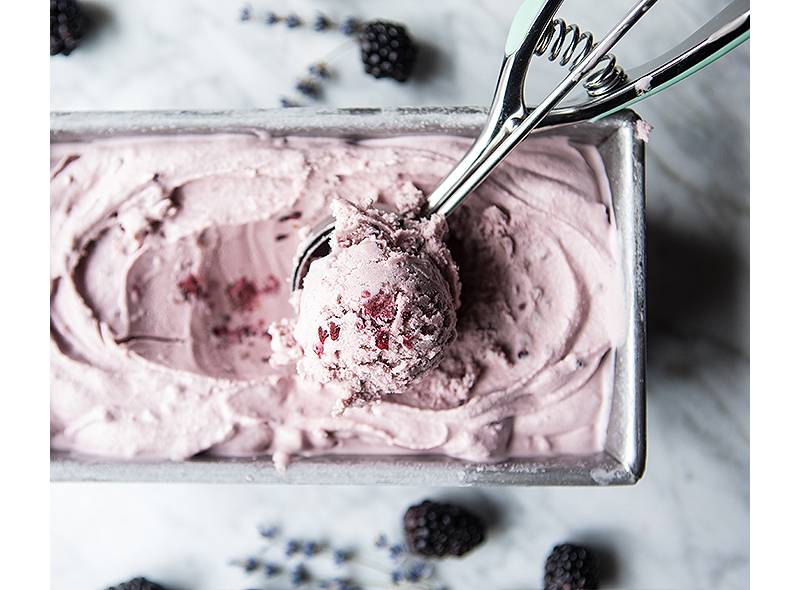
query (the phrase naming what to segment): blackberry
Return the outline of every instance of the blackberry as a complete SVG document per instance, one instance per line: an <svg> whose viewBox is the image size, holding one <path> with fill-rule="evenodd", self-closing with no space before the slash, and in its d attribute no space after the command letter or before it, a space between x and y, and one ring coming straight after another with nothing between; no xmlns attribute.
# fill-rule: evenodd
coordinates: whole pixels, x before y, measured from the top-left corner
<svg viewBox="0 0 800 590"><path fill-rule="evenodd" d="M138 577L115 586L108 588L108 590L167 590L162 586L143 577Z"/></svg>
<svg viewBox="0 0 800 590"><path fill-rule="evenodd" d="M546 560L544 579L545 590L597 590L599 583L599 570L596 558L589 548L583 546L566 543L555 546Z"/></svg>
<svg viewBox="0 0 800 590"><path fill-rule="evenodd" d="M69 55L78 45L86 33L88 25L86 18L77 2L73 0L51 0L50 5L50 55L53 56L58 54Z"/></svg>
<svg viewBox="0 0 800 590"><path fill-rule="evenodd" d="M409 78L416 60L417 49L404 26L390 22L378 21L371 21L364 25L359 34L362 61L366 72L376 78L388 77L403 82Z"/></svg>
<svg viewBox="0 0 800 590"><path fill-rule="evenodd" d="M404 516L404 523L406 542L410 550L417 554L429 557L462 556L481 543L485 537L485 525L479 518L464 508L449 503L438 503L427 500L420 504L409 507Z"/></svg>

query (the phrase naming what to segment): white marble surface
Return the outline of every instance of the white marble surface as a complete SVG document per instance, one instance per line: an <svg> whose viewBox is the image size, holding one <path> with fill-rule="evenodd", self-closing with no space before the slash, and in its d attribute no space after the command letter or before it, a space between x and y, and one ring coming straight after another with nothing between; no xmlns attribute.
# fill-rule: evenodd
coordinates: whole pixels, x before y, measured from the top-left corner
<svg viewBox="0 0 800 590"><path fill-rule="evenodd" d="M640 106L639 111L656 127L648 150L649 312L648 471L639 486L623 489L518 489L450 490L415 488L359 488L156 485L61 484L52 486L52 587L61 590L97 588L135 574L146 574L183 589L247 588L248 584L225 560L257 547L254 524L279 519L295 534L330 534L341 540L367 541L379 530L392 532L405 505L427 496L458 495L472 502L489 502L502 517L489 542L462 562L444 564L450 588L514 590L538 587L542 562L550 545L565 539L591 538L616 555L616 574L605 587L645 589L732 589L749 587L749 336L748 332L749 238L749 48L743 47L717 64ZM272 106L306 65L339 45L339 37L236 22L241 3L210 0L96 0L106 17L101 34L67 59L51 59L52 109L242 108ZM355 48L345 49L335 63L340 76L327 86L323 104L335 106L486 104L490 97L506 30L517 0L439 0L435 2L374 0L280 1L253 1L255 10L292 8L307 16L318 6L335 16L389 17L404 22L427 49L422 79L404 86L369 81L359 71ZM618 51L624 62L635 64L662 51L725 4L724 0L674 0L660 3ZM629 0L598 2L571 0L561 13L586 27L602 32L628 4ZM542 75L531 85L539 91L552 76Z"/></svg>

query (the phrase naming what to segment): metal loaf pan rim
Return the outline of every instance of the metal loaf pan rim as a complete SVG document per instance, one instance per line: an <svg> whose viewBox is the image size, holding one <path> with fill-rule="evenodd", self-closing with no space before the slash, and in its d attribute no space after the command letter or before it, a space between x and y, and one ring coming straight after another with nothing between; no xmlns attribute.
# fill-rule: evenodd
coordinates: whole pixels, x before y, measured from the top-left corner
<svg viewBox="0 0 800 590"><path fill-rule="evenodd" d="M51 455L51 481L122 481L305 484L343 484L532 486L536 485L579 486L629 485L637 482L643 474L646 448L645 413L645 295L644 143L637 135L638 115L631 111L623 111L599 121L549 127L538 133L565 135L573 140L598 146L609 178L616 218L620 233L626 297L627 331L625 343L615 352L615 378L605 452L582 456L568 455L514 459L498 463L473 463L445 457L402 455L349 456L338 455L297 458L283 475L276 470L270 458L234 459L202 456L183 461L118 461L53 451ZM282 109L233 111L51 112L51 143L129 136L224 133L250 133L260 135L317 135L355 138L415 134L446 134L474 136L484 124L486 109L470 107L427 107L387 109Z"/></svg>

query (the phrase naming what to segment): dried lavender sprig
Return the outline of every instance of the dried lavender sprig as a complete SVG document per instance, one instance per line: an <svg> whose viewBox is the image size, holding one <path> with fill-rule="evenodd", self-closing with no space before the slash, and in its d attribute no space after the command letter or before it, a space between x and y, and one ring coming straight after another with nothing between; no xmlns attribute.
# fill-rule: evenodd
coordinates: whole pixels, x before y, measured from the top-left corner
<svg viewBox="0 0 800 590"><path fill-rule="evenodd" d="M295 87L301 95L314 99L320 98L321 92L321 81L332 78L333 73L330 64L344 54L343 50L352 46L352 39L348 41L338 46L332 50L325 56L308 67L309 72L312 76L303 78L297 81ZM282 96L280 99L280 105L285 108L303 106L303 102L300 98L292 96Z"/></svg>
<svg viewBox="0 0 800 590"><path fill-rule="evenodd" d="M298 15L292 13L286 16L284 20L288 28L296 28L302 25L303 22Z"/></svg>
<svg viewBox="0 0 800 590"><path fill-rule="evenodd" d="M390 543L385 534L379 537L376 545L386 550L387 556L396 563L391 571L382 566L362 559L355 559L355 550L332 549L332 556L336 565L340 565L345 562L351 567L359 567L376 572L386 577L392 585L388 586L370 584L363 584L352 577L352 572L345 576L340 575L332 578L315 578L306 567L303 561L297 562L291 567L268 559L267 553L279 547L282 536L278 527L272 526L259 526L258 533L267 542L260 552L260 557L250 557L230 562L243 568L248 574L260 570L267 579L274 580L279 576L284 575L293 590L311 590L312 588L330 590L394 590L401 588L408 590L447 590L441 583L432 584L429 580L435 573L434 564L412 557L403 545ZM295 559L304 555L313 557L327 550L331 546L322 541L287 538L283 544L285 559Z"/></svg>
<svg viewBox="0 0 800 590"><path fill-rule="evenodd" d="M309 24L315 32L322 32L336 30L347 36L355 35L362 29L363 23L358 19L352 16L346 17L340 22L323 13L318 11L312 19L304 19L299 15L295 13L280 15L271 10L267 11L261 19L255 18L255 13L250 4L245 4L239 11L240 21L260 21L270 25L283 23L289 28L297 28Z"/></svg>

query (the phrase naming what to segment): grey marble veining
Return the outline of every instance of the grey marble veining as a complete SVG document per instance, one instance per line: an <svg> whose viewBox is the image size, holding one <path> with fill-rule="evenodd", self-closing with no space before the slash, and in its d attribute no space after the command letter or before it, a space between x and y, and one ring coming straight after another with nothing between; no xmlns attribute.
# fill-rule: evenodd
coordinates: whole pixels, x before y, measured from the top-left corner
<svg viewBox="0 0 800 590"><path fill-rule="evenodd" d="M623 489L512 489L450 490L415 488L358 488L155 485L64 484L52 486L52 588L67 590L99 588L134 574L146 573L183 589L247 588L247 580L224 562L256 547L255 523L279 519L296 534L328 533L339 539L366 542L379 530L394 532L404 506L425 496L455 496L492 505L500 518L489 542L465 560L441 566L451 588L513 590L538 587L543 559L551 545L567 538L593 540L615 555L615 574L605 587L643 589L747 588L749 571L749 49L746 45L696 76L640 105L639 112L656 127L648 148L649 326L648 469L640 485ZM340 46L341 36L238 23L239 2L204 0L94 0L105 22L95 40L68 57L51 59L51 107L55 110L273 107L306 65ZM254 10L292 10L309 17L317 7L334 16L386 17L405 22L424 47L425 62L418 81L405 85L371 81L360 72L356 47L342 47L334 63L338 76L326 86L322 104L333 106L485 104L490 100L507 26L517 5L516 0L409 0L271 1L251 1ZM616 52L624 64L636 65L671 46L727 3L723 0L661 2ZM565 17L601 34L629 4L629 0L570 0L561 11ZM528 89L532 99L558 74L542 66Z"/></svg>

